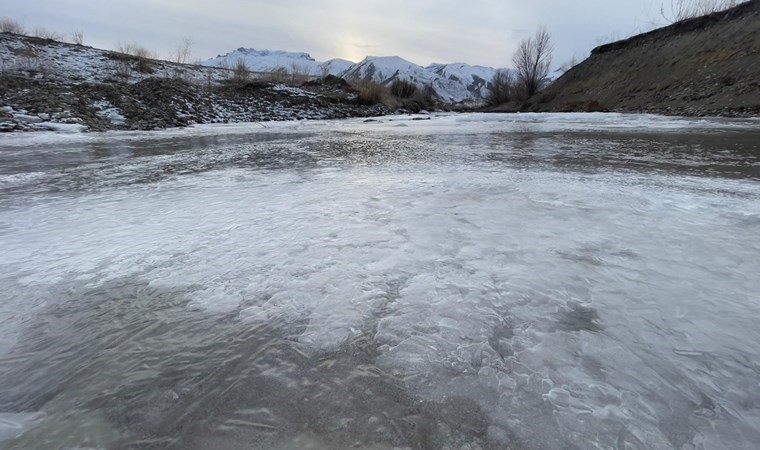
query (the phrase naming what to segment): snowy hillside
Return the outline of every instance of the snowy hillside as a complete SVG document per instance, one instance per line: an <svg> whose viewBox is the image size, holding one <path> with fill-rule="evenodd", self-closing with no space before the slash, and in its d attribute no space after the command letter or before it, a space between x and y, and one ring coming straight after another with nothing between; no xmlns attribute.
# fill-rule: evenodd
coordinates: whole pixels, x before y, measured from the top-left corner
<svg viewBox="0 0 760 450"><path fill-rule="evenodd" d="M460 83L476 98L486 98L488 94L488 85L495 75L498 70L490 67L468 65L464 63L454 63L450 64L433 64L425 68L446 79Z"/></svg>
<svg viewBox="0 0 760 450"><path fill-rule="evenodd" d="M421 87L431 86L440 100L445 103L480 102L487 96L489 83L497 69L469 65L461 63L451 64L434 64L426 68L415 64L396 56L390 57L368 57L339 75L344 78L371 81L385 85L389 85L396 80L409 81Z"/></svg>
<svg viewBox="0 0 760 450"><path fill-rule="evenodd" d="M224 68L182 64L138 57L100 49L7 33L0 33L0 68L3 78L0 88L0 132L25 131L101 131L115 129L144 130L206 123L338 118L375 116L391 112L386 106L358 104L356 92L345 83L337 83L333 80L314 80L300 87L278 84L259 76L255 89L247 89L246 79L237 80L233 71ZM350 62L330 61L334 71L344 69Z"/></svg>
<svg viewBox="0 0 760 450"><path fill-rule="evenodd" d="M336 76L345 71L349 68L355 64L351 61L339 58L335 58L327 61L320 64L322 70L321 74L324 75L330 74Z"/></svg>
<svg viewBox="0 0 760 450"><path fill-rule="evenodd" d="M369 56L359 63L353 66L341 74L344 78L351 79L358 79L366 81L371 81L382 84L388 84L397 79L419 83L428 83L432 81L431 74L422 67L397 56L379 57L375 57Z"/></svg>
<svg viewBox="0 0 760 450"><path fill-rule="evenodd" d="M239 61L243 60L250 71L257 72L274 72L283 69L289 73L299 73L314 76L337 75L351 66L353 62L340 59L333 59L322 63L317 61L307 53L263 50L256 50L252 48L241 48L205 61L201 65L215 67L232 67Z"/></svg>

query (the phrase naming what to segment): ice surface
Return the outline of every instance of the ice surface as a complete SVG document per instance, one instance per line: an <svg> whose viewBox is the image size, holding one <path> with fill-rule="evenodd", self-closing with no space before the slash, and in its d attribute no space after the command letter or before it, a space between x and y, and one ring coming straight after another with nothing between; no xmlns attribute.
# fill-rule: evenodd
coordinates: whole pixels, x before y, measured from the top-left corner
<svg viewBox="0 0 760 450"><path fill-rule="evenodd" d="M29 429L35 426L44 418L44 414L38 413L0 413L0 442L9 440L20 436Z"/></svg>
<svg viewBox="0 0 760 450"><path fill-rule="evenodd" d="M51 436L75 423L84 435L108 422L126 442L167 438L176 447L278 447L313 441L323 446L435 447L620 448L753 448L760 437L759 343L760 193L756 122L598 114L476 115L439 115L423 122L400 116L374 122L348 121L198 127L164 132L10 137L0 150L0 288L5 296L0 308L0 376L14 383L0 395L0 408L11 413L42 409L48 417L34 436Z"/></svg>
<svg viewBox="0 0 760 450"><path fill-rule="evenodd" d="M567 113L561 114L541 113L485 114L474 113L464 114L435 113L392 116L384 116L368 122L364 119L285 121L226 124L197 124L187 128L179 128L151 131L113 131L83 134L79 136L64 136L42 133L16 133L4 136L3 147L25 147L54 144L61 142L91 144L103 142L139 141L183 137L194 137L228 135L268 134L276 133L289 134L336 132L361 133L370 130L385 133L423 135L435 134L439 135L515 133L549 133L618 132L682 133L686 131L699 133L751 129L760 126L760 118L731 119L672 117L644 114L596 113ZM413 123L414 127L409 130L398 130L396 125ZM437 120L415 120L432 118Z"/></svg>

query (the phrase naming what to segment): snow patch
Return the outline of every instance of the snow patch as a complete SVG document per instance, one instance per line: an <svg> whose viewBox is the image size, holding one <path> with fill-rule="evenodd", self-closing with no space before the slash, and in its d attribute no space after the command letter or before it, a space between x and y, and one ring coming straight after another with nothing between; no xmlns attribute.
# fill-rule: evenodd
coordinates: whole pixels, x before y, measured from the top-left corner
<svg viewBox="0 0 760 450"><path fill-rule="evenodd" d="M110 120L113 125L120 126L126 124L126 118L122 115L120 110L116 107L106 100L97 101L94 106L98 109L97 116L105 118Z"/></svg>

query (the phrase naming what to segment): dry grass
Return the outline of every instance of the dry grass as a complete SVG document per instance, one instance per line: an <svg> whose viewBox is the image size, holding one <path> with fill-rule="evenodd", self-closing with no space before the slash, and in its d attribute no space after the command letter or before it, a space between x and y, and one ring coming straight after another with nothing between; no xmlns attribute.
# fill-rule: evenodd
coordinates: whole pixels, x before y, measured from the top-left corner
<svg viewBox="0 0 760 450"><path fill-rule="evenodd" d="M26 34L25 29L21 22L17 20L8 17L0 18L0 32L6 33L10 33L22 35Z"/></svg>
<svg viewBox="0 0 760 450"><path fill-rule="evenodd" d="M385 87L380 84L369 81L362 81L354 84L354 86L358 92L358 100L360 104L367 105L371 105L381 103L385 103L388 99L389 95L386 87Z"/></svg>
<svg viewBox="0 0 760 450"><path fill-rule="evenodd" d="M426 109L434 106L435 100L435 92L432 86L428 86L420 87L410 82L398 80L393 82L389 87L372 81L359 79L347 80L358 93L358 103L365 105L382 104L390 108L405 108L411 110L415 110Z"/></svg>
<svg viewBox="0 0 760 450"><path fill-rule="evenodd" d="M309 74L300 66L295 63L292 63L290 69L288 78L287 83L293 86L300 86L311 78Z"/></svg>
<svg viewBox="0 0 760 450"><path fill-rule="evenodd" d="M746 0L670 0L669 4L661 4L660 12L663 19L670 23L674 23L728 9L737 6Z"/></svg>
<svg viewBox="0 0 760 450"><path fill-rule="evenodd" d="M244 82L250 79L251 74L248 66L246 62L243 58L238 58L235 62L233 68L232 67L234 81L239 82Z"/></svg>
<svg viewBox="0 0 760 450"><path fill-rule="evenodd" d="M417 86L411 82L398 79L391 84L389 88L392 95L399 98L404 99L408 99L413 97L417 91Z"/></svg>
<svg viewBox="0 0 760 450"><path fill-rule="evenodd" d="M34 31L33 35L38 38L51 40L56 41L63 41L64 37L59 33L52 31L46 29L42 27L37 27Z"/></svg>
<svg viewBox="0 0 760 450"><path fill-rule="evenodd" d="M124 54L134 56L138 58L151 59L156 59L156 54L152 51L141 45L136 43L125 43L119 42L116 51Z"/></svg>
<svg viewBox="0 0 760 450"><path fill-rule="evenodd" d="M77 45L84 45L84 35L82 31L78 30L74 30L71 35L71 42Z"/></svg>

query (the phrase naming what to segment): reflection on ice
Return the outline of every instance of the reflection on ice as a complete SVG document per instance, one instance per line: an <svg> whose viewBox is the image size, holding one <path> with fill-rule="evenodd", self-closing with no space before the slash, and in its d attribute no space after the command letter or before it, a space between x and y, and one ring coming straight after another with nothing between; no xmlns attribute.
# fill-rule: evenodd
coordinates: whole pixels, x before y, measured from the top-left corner
<svg viewBox="0 0 760 450"><path fill-rule="evenodd" d="M143 136L141 141L124 135L70 137L56 146L21 139L0 151L5 172L0 173L0 289L5 295L0 307L0 438L7 447L286 448L752 448L760 439L760 341L758 212L760 203L758 134L743 122L594 115L481 116L442 116L396 128L396 120L368 123L349 121L282 125L284 132L234 132L219 137L204 129Z"/></svg>

